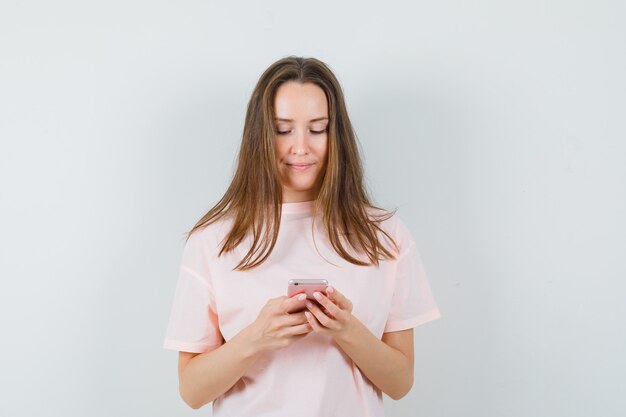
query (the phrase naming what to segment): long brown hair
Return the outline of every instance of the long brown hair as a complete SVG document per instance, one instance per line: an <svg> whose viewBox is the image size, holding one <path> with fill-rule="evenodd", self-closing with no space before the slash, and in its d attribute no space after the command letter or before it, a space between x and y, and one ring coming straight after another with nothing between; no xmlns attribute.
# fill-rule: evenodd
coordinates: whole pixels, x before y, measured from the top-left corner
<svg viewBox="0 0 626 417"><path fill-rule="evenodd" d="M218 256L235 249L251 231L253 240L249 251L234 269L242 271L258 266L269 256L277 240L281 217L282 187L274 151L275 122L274 99L277 88L286 81L315 84L324 91L327 99L329 117L328 134L328 159L320 190L312 211L322 215L325 230L334 249L341 257L354 264L363 266L378 265L380 254L385 259L395 259L394 255L381 244L377 232L384 234L393 244L399 253L398 245L378 224L394 215L396 210L387 211L371 204L369 194L364 184L362 163L359 154L356 137L349 119L341 86L328 66L315 58L289 56L272 63L260 77L249 100L235 174L229 187L220 201L203 216L187 234L187 239L195 230L206 226L225 216L232 216L233 222L230 231L224 239ZM341 238L346 236L348 244L359 253L365 252L370 262L361 261L347 252ZM376 209L383 214L375 214Z"/></svg>

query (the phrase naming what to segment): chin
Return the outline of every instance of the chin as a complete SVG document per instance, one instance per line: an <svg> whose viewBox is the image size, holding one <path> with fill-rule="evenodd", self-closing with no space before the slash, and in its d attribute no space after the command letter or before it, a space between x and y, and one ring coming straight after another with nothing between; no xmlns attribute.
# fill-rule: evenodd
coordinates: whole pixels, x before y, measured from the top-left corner
<svg viewBox="0 0 626 417"><path fill-rule="evenodd" d="M297 192L303 192L312 190L314 188L314 184L312 183L310 184L291 184L290 189Z"/></svg>

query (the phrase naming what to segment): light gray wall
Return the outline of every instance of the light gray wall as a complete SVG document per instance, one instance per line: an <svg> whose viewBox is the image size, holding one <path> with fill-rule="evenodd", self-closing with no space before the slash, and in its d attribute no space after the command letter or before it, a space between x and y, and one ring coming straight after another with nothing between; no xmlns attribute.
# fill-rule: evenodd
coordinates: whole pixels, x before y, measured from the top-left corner
<svg viewBox="0 0 626 417"><path fill-rule="evenodd" d="M223 194L230 179L242 130L245 106L258 76L272 61L289 54L314 56L328 63L343 84L350 113L362 145L369 184L379 204L400 209L418 243L443 319L415 328L415 383L412 392L397 403L385 398L388 416L468 417L619 416L626 415L625 315L626 189L624 3L619 1L550 1L322 2L108 1L0 1L0 328L0 416L159 416L210 415L210 406L199 412L189 409L177 395L176 353L161 348L182 249L182 234Z"/></svg>

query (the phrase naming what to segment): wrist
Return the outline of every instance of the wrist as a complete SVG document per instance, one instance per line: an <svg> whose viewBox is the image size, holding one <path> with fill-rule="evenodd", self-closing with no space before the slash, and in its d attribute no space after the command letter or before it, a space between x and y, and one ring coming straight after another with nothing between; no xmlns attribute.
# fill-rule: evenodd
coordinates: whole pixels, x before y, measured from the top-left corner
<svg viewBox="0 0 626 417"><path fill-rule="evenodd" d="M238 349L242 355L246 358L253 358L261 354L264 350L260 344L257 336L256 328L254 327L254 323L252 323L235 336L236 342Z"/></svg>
<svg viewBox="0 0 626 417"><path fill-rule="evenodd" d="M346 343L353 339L363 325L356 317L351 314L350 318L348 323L342 331L337 333L333 335L335 341L339 342Z"/></svg>

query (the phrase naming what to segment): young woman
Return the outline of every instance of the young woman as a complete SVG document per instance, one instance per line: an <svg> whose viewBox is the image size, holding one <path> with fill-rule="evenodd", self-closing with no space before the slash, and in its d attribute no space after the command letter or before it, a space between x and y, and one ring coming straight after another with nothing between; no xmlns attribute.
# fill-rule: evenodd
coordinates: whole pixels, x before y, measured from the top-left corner
<svg viewBox="0 0 626 417"><path fill-rule="evenodd" d="M356 138L349 119L341 87L330 69L318 59L289 56L274 63L261 75L249 101L236 171L232 183L220 201L200 219L187 235L174 300L163 348L179 351L178 371L180 395L194 410L212 402L214 416L221 416L384 416L382 392L395 400L402 398L413 385L413 327L441 317L435 302L412 235L396 214L373 206L365 188ZM301 296L287 297L287 281L298 278L325 278L330 284L311 301Z"/></svg>

